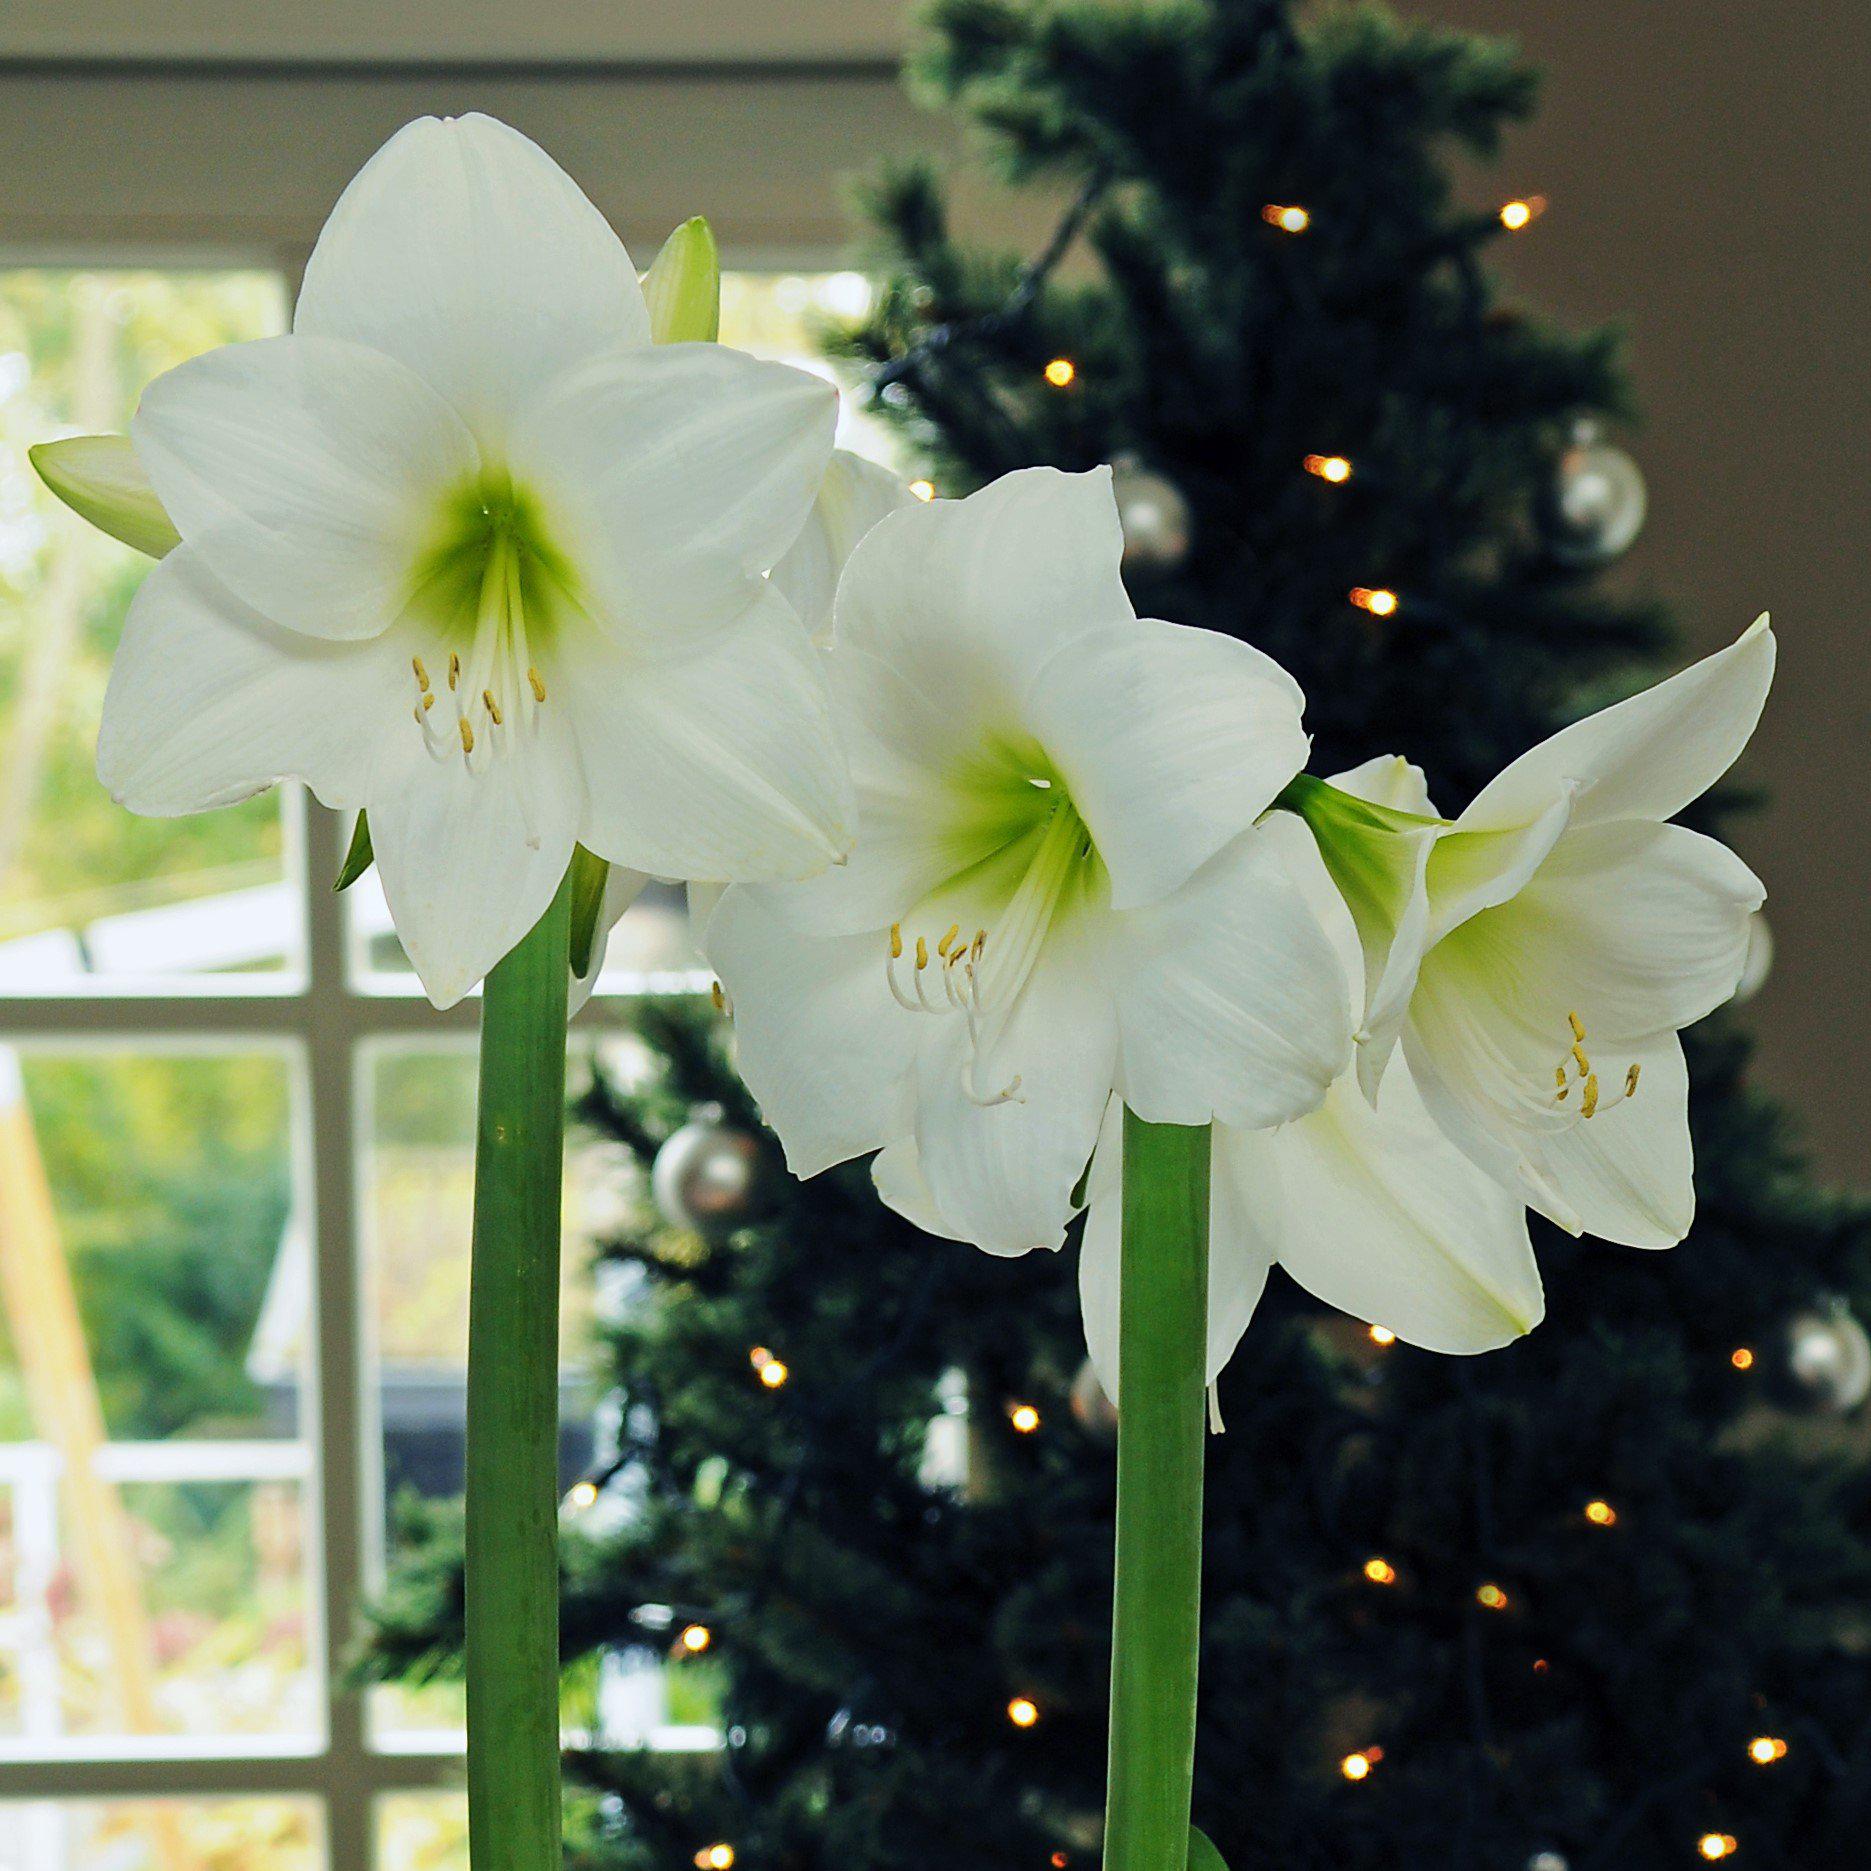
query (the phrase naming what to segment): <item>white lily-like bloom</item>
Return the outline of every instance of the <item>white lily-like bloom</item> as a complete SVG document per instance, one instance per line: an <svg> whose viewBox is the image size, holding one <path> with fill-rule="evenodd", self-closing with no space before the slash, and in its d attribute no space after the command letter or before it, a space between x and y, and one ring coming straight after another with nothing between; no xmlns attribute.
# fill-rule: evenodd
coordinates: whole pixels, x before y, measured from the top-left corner
<svg viewBox="0 0 1871 1871"><path fill-rule="evenodd" d="M835 590L847 560L870 528L889 513L913 504L916 498L906 482L886 468L848 449L834 449L812 509L798 537L771 571L771 582L778 587L816 640L824 640L831 630Z"/></svg>
<svg viewBox="0 0 1871 1871"><path fill-rule="evenodd" d="M1678 1032L1733 996L1743 974L1751 921L1766 893L1750 868L1717 841L1666 822L1715 783L1741 753L1760 715L1774 670L1775 641L1764 617L1731 646L1645 692L1572 725L1511 763L1453 823L1436 818L1419 774L1395 761L1378 761L1327 784L1300 781L1288 798L1307 818L1364 937L1371 997L1362 1038L1367 1088L1374 1088L1394 1034L1435 1122L1472 1159L1564 1228L1639 1247L1671 1246L1689 1231L1694 1207L1686 1070Z"/></svg>
<svg viewBox="0 0 1871 1871"><path fill-rule="evenodd" d="M804 877L845 855L850 790L830 727L825 678L807 632L765 575L799 534L830 460L836 393L814 376L705 343L653 346L643 292L625 249L578 187L532 142L491 118L413 122L374 156L342 195L311 256L290 337L226 347L179 366L148 388L131 431L138 459L182 542L151 572L132 607L106 698L98 768L114 795L135 810L164 816L230 803L285 777L302 778L327 805L366 808L388 902L412 962L438 1006L454 1002L534 924L564 877L575 843L631 871L717 880Z"/></svg>
<svg viewBox="0 0 1871 1871"><path fill-rule="evenodd" d="M1153 1121L1273 1124L1315 1107L1351 1053L1339 965L1255 822L1306 758L1299 689L1269 658L1226 636L1136 617L1118 574L1123 541L1107 470L1072 476L1045 469L1014 473L967 499L907 507L878 521L854 552L838 588L828 667L859 798L860 838L848 868L801 885L729 888L707 921L704 946L734 1009L741 1069L801 1176L887 1144L877 1175L887 1201L905 1151L959 1235L1001 1254L1059 1244L1112 1093Z"/></svg>
<svg viewBox="0 0 1871 1871"><path fill-rule="evenodd" d="M1543 1316L1544 1299L1521 1202L1455 1149L1431 1119L1403 1061L1389 1070L1374 1106L1349 1071L1334 1084L1319 1109L1277 1129L1214 1128L1212 1143L1207 1378L1213 1383L1238 1345L1276 1262L1315 1297L1426 1349L1465 1354L1492 1350L1531 1330ZM1118 1398L1123 1124L1114 1107L1094 1157L1080 1265L1080 1291L1089 1352L1108 1396ZM1304 823L1279 813L1264 828L1354 981L1360 973L1359 935ZM926 1207L919 1218L948 1232Z"/></svg>

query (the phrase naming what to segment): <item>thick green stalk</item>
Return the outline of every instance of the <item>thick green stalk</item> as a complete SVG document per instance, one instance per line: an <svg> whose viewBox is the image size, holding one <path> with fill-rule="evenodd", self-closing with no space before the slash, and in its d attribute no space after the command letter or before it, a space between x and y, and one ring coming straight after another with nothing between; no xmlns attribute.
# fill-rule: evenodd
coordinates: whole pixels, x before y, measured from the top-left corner
<svg viewBox="0 0 1871 1871"><path fill-rule="evenodd" d="M1204 1442L1210 1143L1209 1129L1145 1123L1126 1110L1124 1125L1117 1528L1111 1709L1104 1871L1185 1871L1189 1850L1198 1660Z"/></svg>
<svg viewBox="0 0 1871 1871"><path fill-rule="evenodd" d="M558 1309L570 892L569 878L540 922L486 978L482 1018L472 1257L467 1412L465 1601L470 1849L472 1871L560 1871L560 1809L557 1510Z"/></svg>

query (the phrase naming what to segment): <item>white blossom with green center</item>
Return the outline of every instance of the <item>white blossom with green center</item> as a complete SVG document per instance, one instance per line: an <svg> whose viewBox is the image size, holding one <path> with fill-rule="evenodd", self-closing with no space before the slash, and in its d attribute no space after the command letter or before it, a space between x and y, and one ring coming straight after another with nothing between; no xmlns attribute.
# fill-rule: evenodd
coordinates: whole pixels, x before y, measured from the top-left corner
<svg viewBox="0 0 1871 1871"><path fill-rule="evenodd" d="M705 944L735 1014L741 1067L800 1175L881 1147L877 1176L886 1200L913 1203L924 1180L953 1231L997 1253L1059 1244L1111 1095L1157 1122L1275 1124L1314 1108L1350 1057L1341 968L1255 823L1306 758L1299 690L1276 664L1232 638L1135 616L1118 575L1122 541L1107 469L1080 476L1030 469L962 500L910 506L879 520L853 552L838 588L829 654L836 720L851 758L862 829L850 866L802 885L730 888L707 921Z"/></svg>
<svg viewBox="0 0 1871 1871"><path fill-rule="evenodd" d="M636 269L596 209L544 153L516 131L479 116L411 123L364 167L335 208L308 266L291 336L209 352L153 383L132 426L137 459L180 542L148 577L132 608L106 699L98 762L106 785L133 810L168 815L229 803L282 778L301 778L330 806L366 808L385 893L411 960L438 1005L455 1001L541 916L578 844L628 870L720 882L805 877L843 856L851 840L849 786L829 724L827 682L806 630L766 575L799 534L830 462L836 393L817 377L705 343L654 346Z"/></svg>
<svg viewBox="0 0 1871 1871"><path fill-rule="evenodd" d="M1667 1247L1687 1234L1694 1212L1687 1074L1678 1032L1733 997L1745 964L1750 924L1766 893L1750 869L1719 842L1668 821L1714 784L1741 753L1765 705L1776 643L1764 617L1734 644L1651 689L1572 725L1511 763L1452 823L1435 815L1420 773L1397 760L1378 760L1327 783L1300 780L1287 798L1308 820L1363 937L1368 991L1360 1073L1373 1096L1395 1039L1437 1124L1474 1161L1564 1228L1635 1246Z"/></svg>

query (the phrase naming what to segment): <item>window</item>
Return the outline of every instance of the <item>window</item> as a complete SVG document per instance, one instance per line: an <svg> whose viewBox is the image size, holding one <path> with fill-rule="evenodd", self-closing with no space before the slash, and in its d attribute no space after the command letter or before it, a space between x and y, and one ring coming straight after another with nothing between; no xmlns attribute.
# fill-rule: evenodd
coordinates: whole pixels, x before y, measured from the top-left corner
<svg viewBox="0 0 1871 1871"><path fill-rule="evenodd" d="M394 1540L396 1500L451 1495L460 1484L475 1014L471 1003L438 1016L416 992L373 879L339 899L330 890L350 828L290 788L196 819L140 821L111 804L92 776L92 746L111 653L144 562L69 517L36 489L24 449L50 433L124 427L143 383L197 350L282 329L288 294L277 269L61 269L0 266L0 1871L171 1871L220 1863L285 1871L454 1871L465 1864L458 1697L443 1689L349 1693L332 1668ZM583 1270L616 1167L576 1140L568 1185L562 1464L568 1482L590 1460L602 1413L580 1359L596 1296ZM815 316L861 310L866 283L854 274L735 274L724 283L724 338L771 356L805 357ZM680 903L671 892L633 911L612 947L604 995L698 981ZM660 1677L618 1664L580 1694L607 1732L692 1747L710 1736L667 1702ZM612 1038L602 995L575 1029L573 1070ZM885 442L852 413L844 439L875 454Z"/></svg>

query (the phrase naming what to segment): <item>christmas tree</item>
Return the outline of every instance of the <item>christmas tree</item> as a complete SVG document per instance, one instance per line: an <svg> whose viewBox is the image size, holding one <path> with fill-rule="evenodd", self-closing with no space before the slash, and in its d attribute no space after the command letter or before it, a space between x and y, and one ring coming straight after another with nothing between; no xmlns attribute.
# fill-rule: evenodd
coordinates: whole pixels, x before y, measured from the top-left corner
<svg viewBox="0 0 1871 1871"><path fill-rule="evenodd" d="M1319 774L1400 749L1421 760L1445 811L1559 722L1635 687L1669 657L1661 613L1606 592L1599 576L1642 522L1642 480L1608 432L1630 409L1614 343L1560 332L1503 296L1487 256L1540 217L1538 198L1464 207L1455 178L1531 107L1533 78L1508 46L1351 9L1225 0L940 1L913 74L932 104L970 118L1008 183L1070 204L1036 257L978 253L954 237L931 172L895 170L872 193L886 282L871 319L839 340L944 495L1026 465L1114 462L1138 609L1251 639L1301 678ZM1680 1250L1647 1256L1536 1227L1550 1311L1533 1336L1481 1360L1437 1358L1322 1310L1278 1277L1219 1388L1226 1433L1210 1443L1197 1818L1233 1871L1642 1871L1724 1859L1806 1870L1854 1862L1871 1812L1871 1501L1859 1404L1870 1386L1868 1216L1812 1188L1783 1115L1748 1087L1746 1040L1722 1018L1691 1033L1700 1214ZM878 1204L863 1163L792 1185L732 1071L730 1031L703 1003L644 1005L645 1067L597 1074L583 1117L637 1159L654 1200L608 1250L630 1295L606 1335L617 1435L567 1515L566 1658L653 1652L724 1737L711 1753L588 1752L569 1860L585 1871L1017 1871L1098 1863L1113 1499L1111 1413L1087 1368L1071 1265L1044 1254L1010 1262L925 1237ZM428 1667L452 1647L459 1603L451 1536L445 1524L379 1612L378 1669Z"/></svg>

